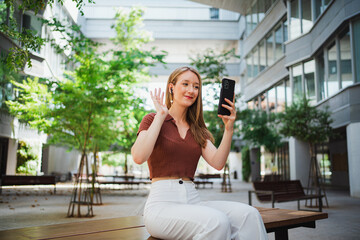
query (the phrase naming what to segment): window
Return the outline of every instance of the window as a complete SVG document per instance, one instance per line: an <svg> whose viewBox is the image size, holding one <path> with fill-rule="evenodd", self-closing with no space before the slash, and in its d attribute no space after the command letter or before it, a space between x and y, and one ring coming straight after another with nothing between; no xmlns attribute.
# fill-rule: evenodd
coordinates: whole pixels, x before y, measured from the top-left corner
<svg viewBox="0 0 360 240"><path fill-rule="evenodd" d="M252 100L247 102L248 107L247 108L251 110L254 109L254 101Z"/></svg>
<svg viewBox="0 0 360 240"><path fill-rule="evenodd" d="M307 32L311 29L313 25L312 12L312 0L292 0L290 5L290 9L289 13L290 17L290 38L293 39Z"/></svg>
<svg viewBox="0 0 360 240"><path fill-rule="evenodd" d="M314 0L314 6L315 20L323 13L328 6L331 0Z"/></svg>
<svg viewBox="0 0 360 240"><path fill-rule="evenodd" d="M253 75L254 77L258 75L259 71L259 54L258 47L255 47L254 51L253 49Z"/></svg>
<svg viewBox="0 0 360 240"><path fill-rule="evenodd" d="M285 85L284 81L282 82L276 86L276 101L277 103L276 112L283 112L285 110L286 100L285 88L284 83Z"/></svg>
<svg viewBox="0 0 360 240"><path fill-rule="evenodd" d="M245 19L246 21L246 35L249 36L250 34L256 27L264 18L267 12L276 1L272 0L258 0L253 2L255 3L248 9L247 8L246 15Z"/></svg>
<svg viewBox="0 0 360 240"><path fill-rule="evenodd" d="M270 112L275 112L276 110L276 88L274 87L269 90L267 96L268 94L268 108Z"/></svg>
<svg viewBox="0 0 360 240"><path fill-rule="evenodd" d="M291 87L289 79L286 79L285 82L285 94L286 102L286 106L290 106L292 103L292 94Z"/></svg>
<svg viewBox="0 0 360 240"><path fill-rule="evenodd" d="M337 54L336 45L334 41L331 46L328 49L328 92L329 96L333 95L335 93L339 90L339 87L337 73L338 72L337 67Z"/></svg>
<svg viewBox="0 0 360 240"><path fill-rule="evenodd" d="M305 33L309 31L313 25L311 13L311 0L303 0L301 1L302 17L302 33Z"/></svg>
<svg viewBox="0 0 360 240"><path fill-rule="evenodd" d="M266 12L265 7L265 0L258 0L258 14L259 22L261 22L264 17Z"/></svg>
<svg viewBox="0 0 360 240"><path fill-rule="evenodd" d="M250 13L250 11L248 11L246 17L246 34L247 36L251 33L252 29L252 23L251 19L252 17Z"/></svg>
<svg viewBox="0 0 360 240"><path fill-rule="evenodd" d="M267 104L266 93L264 93L260 95L260 99L261 103L260 104L261 110L266 111L267 109Z"/></svg>
<svg viewBox="0 0 360 240"><path fill-rule="evenodd" d="M321 100L327 98L327 85L325 79L325 67L324 58L324 54L322 51L317 58L318 79L319 85L319 99Z"/></svg>
<svg viewBox="0 0 360 240"><path fill-rule="evenodd" d="M266 41L262 40L259 45L259 49L260 65L260 72L263 71L266 67L266 49L265 42Z"/></svg>
<svg viewBox="0 0 360 240"><path fill-rule="evenodd" d="M246 58L247 74L247 82L249 83L253 78L252 62L252 54L250 53Z"/></svg>
<svg viewBox="0 0 360 240"><path fill-rule="evenodd" d="M355 82L360 82L360 19L357 20L353 22L353 40L354 46L355 68L354 72L356 73Z"/></svg>
<svg viewBox="0 0 360 240"><path fill-rule="evenodd" d="M252 7L251 11L252 15L252 30L255 29L258 23L257 5L257 2L255 2L255 3Z"/></svg>
<svg viewBox="0 0 360 240"><path fill-rule="evenodd" d="M217 8L210 8L210 19L219 19L219 9Z"/></svg>
<svg viewBox="0 0 360 240"><path fill-rule="evenodd" d="M272 65L274 62L274 55L273 42L273 38L272 34L266 38L266 48L267 64L268 66Z"/></svg>
<svg viewBox="0 0 360 240"><path fill-rule="evenodd" d="M306 96L310 99L315 99L316 96L315 91L315 61L313 60L309 61L304 63L304 78L305 84Z"/></svg>
<svg viewBox="0 0 360 240"><path fill-rule="evenodd" d="M246 58L247 68L247 72L248 82L252 80L252 78L256 77L258 74L266 69L266 67L270 66L275 63L275 61L279 59L284 56L285 48L284 43L287 38L287 26L286 19L282 19L276 26L276 28L271 29L266 37L260 40L258 45L253 48Z"/></svg>
<svg viewBox="0 0 360 240"><path fill-rule="evenodd" d="M290 13L290 35L291 39L295 38L301 34L301 25L299 13L299 4L298 0L293 0L290 5L291 10Z"/></svg>
<svg viewBox="0 0 360 240"><path fill-rule="evenodd" d="M284 41L285 43L288 39L288 20L285 20L283 24L283 31ZM285 53L285 48L284 51Z"/></svg>
<svg viewBox="0 0 360 240"><path fill-rule="evenodd" d="M341 88L344 88L352 84L353 84L352 69L351 57L350 36L349 28L346 28L340 35L339 46L340 44L340 62L341 82Z"/></svg>
<svg viewBox="0 0 360 240"><path fill-rule="evenodd" d="M293 87L293 91L294 97L302 97L303 90L302 89L302 64L297 64L299 65L295 65L292 69Z"/></svg>
<svg viewBox="0 0 360 240"><path fill-rule="evenodd" d="M283 56L283 39L281 25L275 30L275 61L279 59Z"/></svg>

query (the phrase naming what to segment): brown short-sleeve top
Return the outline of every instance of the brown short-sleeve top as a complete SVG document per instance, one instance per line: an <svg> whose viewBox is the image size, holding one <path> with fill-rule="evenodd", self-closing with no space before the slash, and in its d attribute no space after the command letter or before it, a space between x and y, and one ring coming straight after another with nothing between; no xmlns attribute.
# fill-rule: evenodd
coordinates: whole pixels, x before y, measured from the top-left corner
<svg viewBox="0 0 360 240"><path fill-rule="evenodd" d="M174 120L170 114L165 119L156 142L152 153L147 161L150 173L150 179L157 177L169 177L173 176L186 177L193 179L199 159L202 153L201 147L195 140L190 130L188 130L184 139L180 135ZM154 113L150 113L143 118L139 128L138 133L149 128L156 114Z"/></svg>

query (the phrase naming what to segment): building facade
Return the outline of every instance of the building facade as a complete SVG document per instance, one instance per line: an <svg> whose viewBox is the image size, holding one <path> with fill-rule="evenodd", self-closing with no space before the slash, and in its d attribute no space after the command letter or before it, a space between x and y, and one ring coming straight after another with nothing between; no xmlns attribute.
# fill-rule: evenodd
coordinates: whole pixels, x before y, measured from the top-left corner
<svg viewBox="0 0 360 240"><path fill-rule="evenodd" d="M240 74L243 94L249 107L271 112L281 111L299 96L306 95L317 108L322 109L328 108L334 121L332 126L340 136L316 147L317 156L325 182L330 185L349 189L351 196L360 197L360 179L356 176L360 168L359 154L360 138L360 49L360 1L350 0L259 0L249 1L241 0L228 2L205 0L195 1L229 9L236 9L245 19L246 28L242 39L242 58ZM287 140L288 148L288 156L283 166L277 166L279 171L288 174L290 179L300 179L305 186L308 182L310 155L308 145L293 138Z"/></svg>
<svg viewBox="0 0 360 240"><path fill-rule="evenodd" d="M37 156L36 167L36 174L46 174L75 172L78 166L79 156L77 152L68 152L66 148L59 146L47 146L47 135L31 129L26 125L21 123L15 118L11 117L6 110L5 101L14 99L18 94L9 80L5 75L9 74L2 64L1 68L3 74L0 78L0 151L0 177L3 175L14 175L17 170L17 151L19 147L19 142L23 142L30 148L32 153ZM72 23L76 23L76 16L70 14L77 8L71 4L62 5L56 2L51 6L47 5L45 9L36 14L32 11L20 12L15 6L13 10L6 7L5 1L0 0L0 23L3 24L11 25L11 18L17 22L18 32L29 29L35 32L37 36L52 39L59 39L50 27L43 25L41 19L50 19L54 17L61 20L63 24ZM63 61L68 57L64 54L59 54L51 45L48 41L43 47L35 51L31 51L30 55L32 66L26 64L17 76L20 80L28 77L51 78L56 78L61 77L66 67ZM0 31L0 53L2 57L6 56L14 47L21 47L21 44L13 40Z"/></svg>

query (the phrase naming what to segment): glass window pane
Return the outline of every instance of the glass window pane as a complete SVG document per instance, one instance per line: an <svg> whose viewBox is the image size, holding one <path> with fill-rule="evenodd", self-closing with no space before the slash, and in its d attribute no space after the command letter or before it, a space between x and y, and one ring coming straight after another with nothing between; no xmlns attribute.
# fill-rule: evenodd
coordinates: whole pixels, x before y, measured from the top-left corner
<svg viewBox="0 0 360 240"><path fill-rule="evenodd" d="M285 94L286 100L286 106L290 106L292 103L292 92L290 84L290 80L288 79L286 80L285 81L285 92L286 96Z"/></svg>
<svg viewBox="0 0 360 240"><path fill-rule="evenodd" d="M349 85L353 84L351 56L350 35L349 29L347 28L340 36L340 61L341 81L341 87L344 88Z"/></svg>
<svg viewBox="0 0 360 240"><path fill-rule="evenodd" d="M267 60L267 66L269 66L273 64L274 62L274 56L273 41L273 37L271 34L268 38L267 36L266 43Z"/></svg>
<svg viewBox="0 0 360 240"><path fill-rule="evenodd" d="M256 29L254 28L256 27L258 23L257 8L257 4L255 3L252 8L252 29Z"/></svg>
<svg viewBox="0 0 360 240"><path fill-rule="evenodd" d="M266 54L265 41L263 41L265 40L261 41L259 47L260 63L260 72L264 70L266 66Z"/></svg>
<svg viewBox="0 0 360 240"><path fill-rule="evenodd" d="M247 36L251 33L252 29L251 17L251 13L250 9L249 9L246 16L246 34Z"/></svg>
<svg viewBox="0 0 360 240"><path fill-rule="evenodd" d="M253 75L252 64L252 55L251 53L246 57L247 73L247 80L248 84L252 79L253 77L252 73Z"/></svg>
<svg viewBox="0 0 360 240"><path fill-rule="evenodd" d="M301 97L302 97L302 91L303 93L302 86L302 66L300 63L292 68L293 84L293 92L294 98Z"/></svg>
<svg viewBox="0 0 360 240"><path fill-rule="evenodd" d="M323 52L318 56L317 61L318 70L319 86L319 94L320 100L327 98L327 85L325 79L325 68Z"/></svg>
<svg viewBox="0 0 360 240"><path fill-rule="evenodd" d="M355 82L360 82L360 19L356 21L355 21L353 25L353 36L355 61L355 71L356 75Z"/></svg>
<svg viewBox="0 0 360 240"><path fill-rule="evenodd" d="M305 84L306 94L309 99L314 99L316 95L315 92L315 61L313 60L309 61L304 63L304 76Z"/></svg>
<svg viewBox="0 0 360 240"><path fill-rule="evenodd" d="M311 0L302 0L302 33L305 33L309 31L313 25L311 13Z"/></svg>
<svg viewBox="0 0 360 240"><path fill-rule="evenodd" d="M259 54L258 47L255 47L254 51L253 49L253 76L256 77L258 75L259 71Z"/></svg>
<svg viewBox="0 0 360 240"><path fill-rule="evenodd" d="M283 33L284 41L285 43L288 39L288 20L285 20L283 24Z"/></svg>
<svg viewBox="0 0 360 240"><path fill-rule="evenodd" d="M328 4L331 0L326 0L324 5L324 3L323 0L314 0L315 14L315 20L324 12Z"/></svg>
<svg viewBox="0 0 360 240"><path fill-rule="evenodd" d="M335 93L339 90L338 78L337 75L337 54L336 45L334 42L331 47L328 48L328 92L329 96L333 95Z"/></svg>
<svg viewBox="0 0 360 240"><path fill-rule="evenodd" d="M272 5L272 0L265 0L264 7L265 5L265 13L269 10Z"/></svg>
<svg viewBox="0 0 360 240"><path fill-rule="evenodd" d="M248 107L246 108L250 109L254 109L254 101L252 100L250 101L248 101L247 104Z"/></svg>
<svg viewBox="0 0 360 240"><path fill-rule="evenodd" d="M208 9L210 10L210 19L219 19L219 9L217 8L212 8Z"/></svg>
<svg viewBox="0 0 360 240"><path fill-rule="evenodd" d="M324 8L327 8L329 4L332 0L324 0Z"/></svg>
<svg viewBox="0 0 360 240"><path fill-rule="evenodd" d="M271 88L268 92L268 107L270 112L275 112L276 110L276 90L274 86L273 88Z"/></svg>
<svg viewBox="0 0 360 240"><path fill-rule="evenodd" d="M290 38L293 39L300 35L301 33L301 29L299 13L299 4L298 0L293 0L291 3L290 7L291 9L290 18L291 16L290 23Z"/></svg>
<svg viewBox="0 0 360 240"><path fill-rule="evenodd" d="M280 84L276 86L276 97L277 105L276 112L283 112L285 110L286 100L285 89L284 82L281 82Z"/></svg>
<svg viewBox="0 0 360 240"><path fill-rule="evenodd" d="M265 9L265 0L258 0L258 10L259 22L261 22L265 15L266 10Z"/></svg>
<svg viewBox="0 0 360 240"><path fill-rule="evenodd" d="M275 31L275 61L282 57L283 55L282 45L283 43L282 30L280 25Z"/></svg>
<svg viewBox="0 0 360 240"><path fill-rule="evenodd" d="M257 97L255 98L254 99L254 109L259 109L259 98Z"/></svg>
<svg viewBox="0 0 360 240"><path fill-rule="evenodd" d="M267 103L266 94L264 93L260 95L260 99L261 103L260 102L261 110L266 111L267 107Z"/></svg>

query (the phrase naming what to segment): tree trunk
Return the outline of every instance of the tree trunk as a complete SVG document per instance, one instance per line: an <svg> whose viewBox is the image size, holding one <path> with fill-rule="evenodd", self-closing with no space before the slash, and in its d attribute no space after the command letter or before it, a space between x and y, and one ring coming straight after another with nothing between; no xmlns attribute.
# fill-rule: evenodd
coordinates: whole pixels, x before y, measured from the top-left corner
<svg viewBox="0 0 360 240"><path fill-rule="evenodd" d="M127 155L128 155L125 151L125 156L124 171L125 175L127 175L128 171L128 166Z"/></svg>

